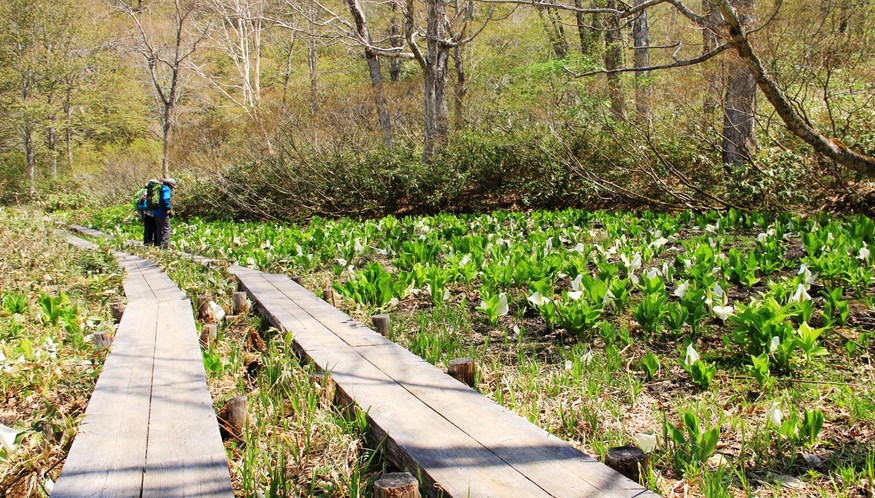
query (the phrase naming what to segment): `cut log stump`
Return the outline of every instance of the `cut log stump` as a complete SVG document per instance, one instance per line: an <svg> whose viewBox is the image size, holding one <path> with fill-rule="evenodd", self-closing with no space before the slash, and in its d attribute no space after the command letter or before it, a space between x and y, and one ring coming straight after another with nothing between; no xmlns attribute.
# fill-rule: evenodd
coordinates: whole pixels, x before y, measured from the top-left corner
<svg viewBox="0 0 875 498"><path fill-rule="evenodd" d="M605 464L632 480L639 483L641 482L641 469L646 468L649 456L636 446L626 445L628 446L615 447L611 448L606 452L605 459Z"/></svg>
<svg viewBox="0 0 875 498"><path fill-rule="evenodd" d="M108 333L103 332L99 333L92 334L92 342L96 350L108 349L111 345L113 341L113 337Z"/></svg>
<svg viewBox="0 0 875 498"><path fill-rule="evenodd" d="M204 322L208 322L212 323L216 321L213 316L212 309L210 304L212 299L212 297L208 295L198 296L197 299L198 319Z"/></svg>
<svg viewBox="0 0 875 498"><path fill-rule="evenodd" d="M401 472L399 473L389 473L374 482L374 498L420 498L419 487L418 481L413 475L408 472Z"/></svg>
<svg viewBox="0 0 875 498"><path fill-rule="evenodd" d="M327 302L331 304L336 307L336 303L335 292L332 287L328 287L323 289L323 299Z"/></svg>
<svg viewBox="0 0 875 498"><path fill-rule="evenodd" d="M470 358L453 359L449 363L448 374L471 387L474 387L475 380L475 362Z"/></svg>
<svg viewBox="0 0 875 498"><path fill-rule="evenodd" d="M111 315L115 323L119 323L120 322L125 310L125 305L123 301L115 301L110 304Z"/></svg>
<svg viewBox="0 0 875 498"><path fill-rule="evenodd" d="M232 299L232 315L240 315L244 314L248 312L250 307L249 301L245 292L234 292Z"/></svg>
<svg viewBox="0 0 875 498"><path fill-rule="evenodd" d="M199 339L200 343L203 348L207 348L209 344L217 339L217 330L218 326L214 323L206 323L202 325L201 334Z"/></svg>
<svg viewBox="0 0 875 498"><path fill-rule="evenodd" d="M242 439L243 431L246 424L247 416L247 396L236 396L227 402L225 406L220 411L218 415L220 428L223 438L232 437L239 440Z"/></svg>
<svg viewBox="0 0 875 498"><path fill-rule="evenodd" d="M390 319L389 315L385 314L378 314L372 316L372 321L375 328L377 332L384 336L388 336L389 329L390 323Z"/></svg>

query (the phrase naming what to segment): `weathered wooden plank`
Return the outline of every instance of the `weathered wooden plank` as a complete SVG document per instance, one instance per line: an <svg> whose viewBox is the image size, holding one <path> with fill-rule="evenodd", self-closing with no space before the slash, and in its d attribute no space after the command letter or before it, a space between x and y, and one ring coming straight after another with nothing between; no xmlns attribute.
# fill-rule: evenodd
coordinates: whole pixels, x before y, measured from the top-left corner
<svg viewBox="0 0 875 498"><path fill-rule="evenodd" d="M187 299L187 297L163 271L154 262L134 257L120 259L119 264L127 270L127 277L123 283L125 292L129 299L146 299L162 301Z"/></svg>
<svg viewBox="0 0 875 498"><path fill-rule="evenodd" d="M285 308L295 304L284 297L264 279L252 274L241 277L241 282L259 306L267 309L272 317L293 333L298 344L317 365L329 371L343 394L356 402L367 415L374 435L379 440L385 439L395 463L421 475L433 497L442 489L445 496L479 496L526 497L550 496L511 467L506 465L490 451L459 430L397 383L371 364L332 333L315 323L305 324Z"/></svg>
<svg viewBox="0 0 875 498"><path fill-rule="evenodd" d="M332 306L324 306L327 304L311 292L294 282L284 275L264 274L264 278L283 292L285 296L291 299L303 307L318 310L319 315L342 329L344 339L351 347L374 345L394 344L392 342L352 318L342 311Z"/></svg>
<svg viewBox="0 0 875 498"><path fill-rule="evenodd" d="M75 246L80 249L93 250L100 248L98 245L75 236L66 231L62 230L56 230L55 234L64 237L68 243Z"/></svg>
<svg viewBox="0 0 875 498"><path fill-rule="evenodd" d="M182 300L159 302L158 307L160 327L157 335L148 446L142 496L176 497L180 496L233 497L226 457L219 433L218 424L207 387L205 373L190 302Z"/></svg>
<svg viewBox="0 0 875 498"><path fill-rule="evenodd" d="M128 306L116 333L114 342L85 413L85 417L75 438L52 495L58 497L102 496L107 497L139 497L146 455L146 446L152 373L152 362L157 324L157 317L144 302L132 302Z"/></svg>
<svg viewBox="0 0 875 498"><path fill-rule="evenodd" d="M89 236L107 239L112 239L113 236L100 231L82 226L76 225L69 225L70 229L81 234L87 235Z"/></svg>

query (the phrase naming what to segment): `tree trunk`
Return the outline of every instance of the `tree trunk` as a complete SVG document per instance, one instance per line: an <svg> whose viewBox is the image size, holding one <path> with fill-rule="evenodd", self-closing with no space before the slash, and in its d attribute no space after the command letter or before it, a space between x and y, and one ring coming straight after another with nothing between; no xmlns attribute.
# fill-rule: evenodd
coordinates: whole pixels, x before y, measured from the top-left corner
<svg viewBox="0 0 875 498"><path fill-rule="evenodd" d="M36 177L35 173L36 169L36 154L33 142L33 132L30 124L26 123L24 126L23 135L23 141L26 158L27 168L30 185L30 196L33 197L36 195Z"/></svg>
<svg viewBox="0 0 875 498"><path fill-rule="evenodd" d="M754 126L757 86L752 74L747 68L743 60L733 58L728 65L728 77L726 94L724 104L724 113L722 155L724 164L733 165L749 162L755 151ZM753 12L755 0L737 0L737 4L743 11L741 22L746 23L750 20L747 14Z"/></svg>
<svg viewBox="0 0 875 498"><path fill-rule="evenodd" d="M423 67L424 99L424 122L425 134L423 156L423 160L427 160L443 149L445 145L448 133L448 108L446 98L446 86L448 74L449 47L446 40L446 30L445 3L441 0L426 0L427 8L427 28L426 32L427 54L424 60L420 62Z"/></svg>
<svg viewBox="0 0 875 498"><path fill-rule="evenodd" d="M620 30L619 19L617 14L607 14L604 18L605 37L606 45L604 56L604 61L605 69L609 71L615 70L622 67L622 34ZM624 98L619 73L609 72L607 75L607 79L612 112L617 119L625 120L626 116ZM608 0L606 8L617 9L616 0Z"/></svg>
<svg viewBox="0 0 875 498"><path fill-rule="evenodd" d="M649 31L648 14L646 8L638 14L633 23L634 55L634 63L636 68L645 68L650 66L649 47ZM635 75L636 106L637 116L640 123L649 125L651 119L650 100L650 91L648 79L650 72L645 70L636 70ZM636 7L642 4L647 0L635 0Z"/></svg>
<svg viewBox="0 0 875 498"><path fill-rule="evenodd" d="M554 52L555 58L561 60L567 58L568 46L567 41L565 37L564 28L558 12L554 9L539 6L537 9L546 33Z"/></svg>
<svg viewBox="0 0 875 498"><path fill-rule="evenodd" d="M383 137L383 143L386 148L393 148L393 132L387 102L384 91L380 63L377 54L369 47L373 42L363 12L360 7L357 0L345 0L353 18L358 35L366 45L365 54L371 80L377 112Z"/></svg>
<svg viewBox="0 0 875 498"><path fill-rule="evenodd" d="M73 126L72 122L73 110L71 91L70 87L68 87L66 94L64 106L65 117L66 121L65 126L65 140L66 144L67 166L72 174L73 169L73 159L72 140Z"/></svg>
<svg viewBox="0 0 875 498"><path fill-rule="evenodd" d="M462 47L458 45L455 46L453 55L457 77L454 89L454 123L456 131L464 128L464 110L463 99L467 92L466 77Z"/></svg>
<svg viewBox="0 0 875 498"><path fill-rule="evenodd" d="M57 134L54 125L50 125L47 132L48 136L47 139L49 152L51 159L51 172L52 178L57 178L58 172L58 162L57 139Z"/></svg>
<svg viewBox="0 0 875 498"><path fill-rule="evenodd" d="M722 95L722 76L720 70L710 67L713 63L709 61L705 63L704 70L704 79L705 83L703 105L703 112L706 119L710 120L717 108L719 101L718 95ZM707 54L716 48L721 42L719 35L717 34L716 25L721 16L715 5L713 0L702 0L702 6L703 16L706 20L708 24L707 28L702 29L702 53Z"/></svg>
<svg viewBox="0 0 875 498"><path fill-rule="evenodd" d="M403 37L401 35L399 25L396 17L397 13L398 3L393 1L392 6L392 15L390 23L389 37L390 45L394 48L399 48L403 47L404 43ZM402 66L401 58L391 58L389 71L390 73L390 80L394 83L400 81Z"/></svg>
<svg viewBox="0 0 875 498"><path fill-rule="evenodd" d="M170 145L172 125L173 110L174 106L173 102L167 101L169 102L165 102L164 117L164 121L162 125L162 136L163 140L162 157L162 173L164 179L170 177L169 168L169 161Z"/></svg>
<svg viewBox="0 0 875 498"><path fill-rule="evenodd" d="M753 77L741 60L732 60L728 66L729 76L726 96L724 106L722 153L723 163L732 165L749 162L755 150L754 127L754 116L757 88Z"/></svg>
<svg viewBox="0 0 875 498"><path fill-rule="evenodd" d="M317 61L317 39L318 35L311 23L308 41L308 65L310 80L310 102L311 118L315 118L318 111L318 84ZM311 12L311 15L315 15L315 7L313 7L314 12Z"/></svg>
<svg viewBox="0 0 875 498"><path fill-rule="evenodd" d="M596 28L602 24L598 13L591 14L591 20L588 26L586 22L586 15L582 12L577 11L575 14L581 50L581 54L585 56L595 56L599 44L601 40L602 32ZM584 0L574 0L574 6L579 9L584 9ZM589 2L590 9L600 7L595 0Z"/></svg>

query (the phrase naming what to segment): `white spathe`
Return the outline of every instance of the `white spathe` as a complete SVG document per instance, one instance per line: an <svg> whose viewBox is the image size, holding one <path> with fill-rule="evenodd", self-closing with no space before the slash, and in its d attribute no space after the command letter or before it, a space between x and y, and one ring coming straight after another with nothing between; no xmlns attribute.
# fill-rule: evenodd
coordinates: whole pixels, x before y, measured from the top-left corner
<svg viewBox="0 0 875 498"><path fill-rule="evenodd" d="M776 427L780 428L782 423L782 419L783 415L780 409L780 402L773 402L773 403L767 412L767 420Z"/></svg>
<svg viewBox="0 0 875 498"><path fill-rule="evenodd" d="M0 443L6 450L9 455L14 452L16 447L15 442L16 438L20 431L14 429L6 426L0 423Z"/></svg>
<svg viewBox="0 0 875 498"><path fill-rule="evenodd" d="M636 443L641 450L645 453L649 453L653 451L657 446L658 441L656 435L654 434L639 433L634 438Z"/></svg>
<svg viewBox="0 0 875 498"><path fill-rule="evenodd" d="M695 362L699 360L699 355L693 347L692 343L687 346L684 362L686 366L692 366Z"/></svg>

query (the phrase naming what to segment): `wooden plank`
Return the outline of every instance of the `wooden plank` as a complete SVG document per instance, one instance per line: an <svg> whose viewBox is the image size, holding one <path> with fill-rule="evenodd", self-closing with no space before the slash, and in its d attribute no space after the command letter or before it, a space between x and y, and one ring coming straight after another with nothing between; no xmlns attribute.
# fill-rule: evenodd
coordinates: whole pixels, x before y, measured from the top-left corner
<svg viewBox="0 0 875 498"><path fill-rule="evenodd" d="M126 269L127 277L123 283L125 292L129 299L148 299L161 301L182 300L188 298L162 270L152 261L130 256L119 260L120 265Z"/></svg>
<svg viewBox="0 0 875 498"><path fill-rule="evenodd" d="M81 234L87 235L89 236L107 239L112 239L113 236L97 230L78 225L69 225L70 229Z"/></svg>
<svg viewBox="0 0 875 498"><path fill-rule="evenodd" d="M166 301L158 303L159 327L156 341L155 362L146 467L143 483L143 497L170 497L187 496L210 497L233 497L227 460L222 443L212 401L207 388L205 372L190 303L187 299L180 301Z"/></svg>
<svg viewBox="0 0 875 498"><path fill-rule="evenodd" d="M65 238L68 243L75 246L80 249L92 250L99 249L98 245L75 236L66 231L62 230L56 230L55 234Z"/></svg>
<svg viewBox="0 0 875 498"><path fill-rule="evenodd" d="M385 438L395 463L423 476L426 486L432 496L437 496L439 488L444 491L444 496L462 496L545 497L550 496L474 440L466 435L366 360L332 333L306 326L283 307L293 305L265 280L250 274L241 277L241 282L259 306L267 309L271 316L294 334L295 340L316 364L329 371L343 394L356 402L369 418L369 426L378 441Z"/></svg>
<svg viewBox="0 0 875 498"><path fill-rule="evenodd" d="M85 413L85 417L74 440L62 471L52 493L53 498L93 496L118 497L139 496L145 463L148 420L157 317L144 302L130 302L119 326L112 346Z"/></svg>

